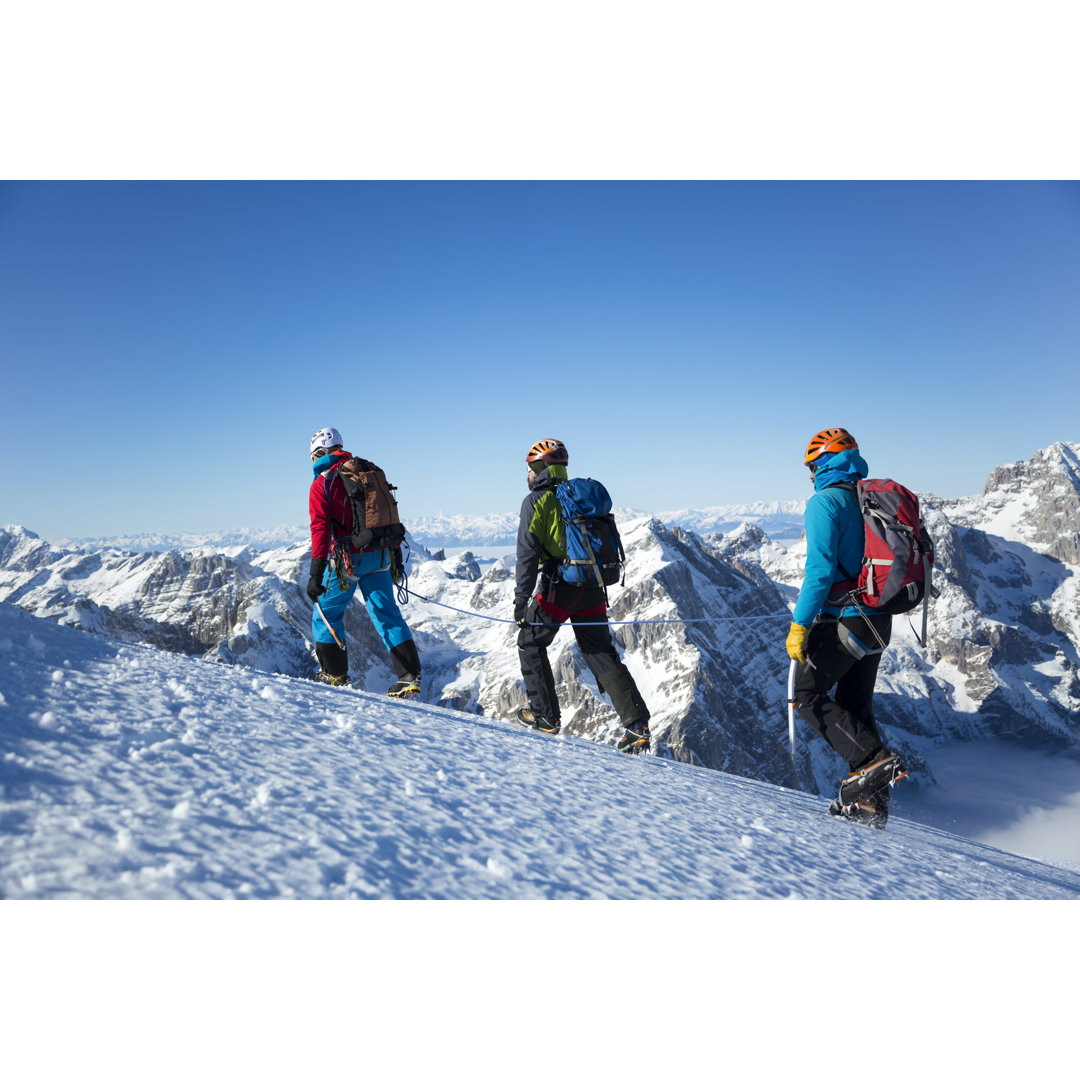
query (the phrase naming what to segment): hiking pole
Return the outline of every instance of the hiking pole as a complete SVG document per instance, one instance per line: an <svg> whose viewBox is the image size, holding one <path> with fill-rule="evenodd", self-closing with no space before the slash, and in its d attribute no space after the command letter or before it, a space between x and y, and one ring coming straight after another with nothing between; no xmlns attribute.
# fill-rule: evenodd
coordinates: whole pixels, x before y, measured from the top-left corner
<svg viewBox="0 0 1080 1080"><path fill-rule="evenodd" d="M344 650L345 646L339 638L324 613L317 598L314 605L327 628L330 632L334 640L340 648Z"/></svg>

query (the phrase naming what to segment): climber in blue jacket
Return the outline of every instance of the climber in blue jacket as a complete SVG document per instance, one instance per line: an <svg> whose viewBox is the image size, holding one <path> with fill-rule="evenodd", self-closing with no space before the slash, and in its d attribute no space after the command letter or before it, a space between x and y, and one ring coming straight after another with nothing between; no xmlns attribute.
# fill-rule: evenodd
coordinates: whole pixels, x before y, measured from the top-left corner
<svg viewBox="0 0 1080 1080"><path fill-rule="evenodd" d="M864 815L877 815L881 825L887 816L889 785L904 770L901 760L884 746L873 715L873 696L881 653L891 637L891 615L861 610L851 595L861 568L865 544L865 531L857 495L857 484L869 471L854 438L844 428L829 428L811 438L804 460L810 470L815 492L804 511L807 552L805 575L793 613L786 645L789 656L798 663L794 683L795 708L802 719L847 762L850 774L868 794L858 805ZM879 776L882 786L874 791Z"/></svg>

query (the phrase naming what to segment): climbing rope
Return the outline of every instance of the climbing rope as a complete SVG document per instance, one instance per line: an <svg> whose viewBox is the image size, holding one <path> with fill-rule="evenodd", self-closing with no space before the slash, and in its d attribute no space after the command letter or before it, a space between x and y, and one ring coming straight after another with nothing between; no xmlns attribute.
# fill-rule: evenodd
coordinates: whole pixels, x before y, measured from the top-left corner
<svg viewBox="0 0 1080 1080"><path fill-rule="evenodd" d="M407 567L411 553L406 542L404 559L398 553L398 560L393 575L399 605L406 605L413 598L459 613L482 619L506 624L517 625L514 619L502 618L448 605L416 593L409 589ZM790 611L781 613L755 616L730 616L690 619L661 619L608 621L608 626L637 625L668 625L738 621L758 621L784 618L790 619ZM533 626L548 626L548 623L528 623Z"/></svg>
<svg viewBox="0 0 1080 1080"><path fill-rule="evenodd" d="M784 618L790 620L790 612L769 615L749 616L734 616L688 619L612 620L606 624L610 626L633 625L667 625L732 621L755 621ZM406 581L398 585L398 603L406 604L411 597L455 612L490 621L516 625L515 620L502 618L448 605L416 593L408 589ZM527 625L543 626L550 625L546 623L531 623Z"/></svg>

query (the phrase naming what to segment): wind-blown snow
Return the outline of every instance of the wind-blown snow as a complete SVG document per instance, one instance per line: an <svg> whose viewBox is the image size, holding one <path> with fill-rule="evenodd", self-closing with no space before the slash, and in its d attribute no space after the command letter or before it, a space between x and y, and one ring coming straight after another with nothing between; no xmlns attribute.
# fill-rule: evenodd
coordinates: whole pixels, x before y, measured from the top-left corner
<svg viewBox="0 0 1080 1080"><path fill-rule="evenodd" d="M882 834L827 817L825 799L665 759L623 757L605 746L568 736L546 737L494 719L215 664L100 637L46 622L0 603L0 795L0 895L6 898L684 898L1080 898L1080 867L1021 857L899 818Z"/></svg>

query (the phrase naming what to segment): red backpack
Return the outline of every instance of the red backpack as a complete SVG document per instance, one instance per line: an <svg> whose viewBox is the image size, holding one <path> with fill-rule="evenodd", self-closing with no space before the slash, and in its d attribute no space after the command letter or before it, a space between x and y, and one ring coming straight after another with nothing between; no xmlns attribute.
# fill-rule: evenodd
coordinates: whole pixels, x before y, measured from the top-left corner
<svg viewBox="0 0 1080 1080"><path fill-rule="evenodd" d="M921 517L919 499L913 492L890 479L861 479L856 486L856 492L865 527L865 550L859 577L833 586L833 596L855 594L853 599L860 606L881 613L898 614L910 611L921 602L923 606L923 622L921 644L925 644L929 600L933 592L931 580L935 548ZM850 575L842 566L842 573Z"/></svg>

